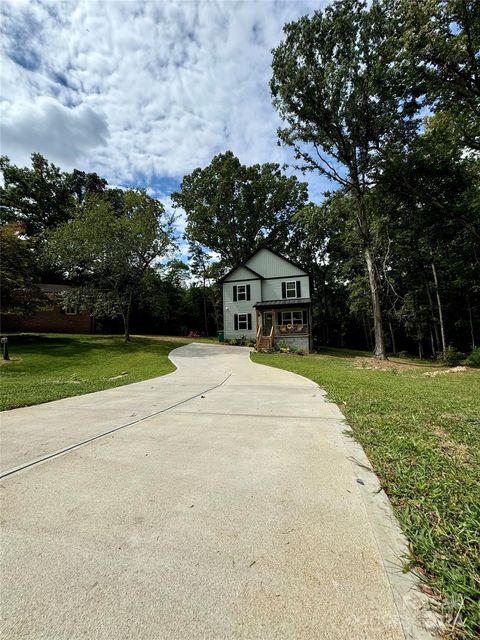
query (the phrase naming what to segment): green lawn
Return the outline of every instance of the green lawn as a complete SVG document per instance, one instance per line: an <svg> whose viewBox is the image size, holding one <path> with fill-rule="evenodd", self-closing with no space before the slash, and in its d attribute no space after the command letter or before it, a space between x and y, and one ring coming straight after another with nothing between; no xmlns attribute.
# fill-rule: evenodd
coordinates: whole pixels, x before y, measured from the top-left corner
<svg viewBox="0 0 480 640"><path fill-rule="evenodd" d="M352 428L357 439L363 446L392 503L401 525L411 544L410 566L419 573L440 599L440 604L449 624L449 637L478 638L480 628L480 370L452 371L419 363L411 366L403 360L381 365L359 353L332 350L324 354L305 356L282 354L252 354L252 361L295 372L313 380L326 390L330 399L338 404Z"/></svg>
<svg viewBox="0 0 480 640"><path fill-rule="evenodd" d="M18 334L9 336L9 343L11 360L0 365L0 410L35 404L110 388L159 376L172 372L175 368L168 358L168 354L172 349L192 341L188 339L135 337L128 345L118 336L47 334Z"/></svg>

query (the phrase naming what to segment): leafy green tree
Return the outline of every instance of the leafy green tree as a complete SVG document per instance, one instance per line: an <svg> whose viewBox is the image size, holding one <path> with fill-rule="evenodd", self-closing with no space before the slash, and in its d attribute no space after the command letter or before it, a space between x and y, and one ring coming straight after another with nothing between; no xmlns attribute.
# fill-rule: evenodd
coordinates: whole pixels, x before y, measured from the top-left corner
<svg viewBox="0 0 480 640"><path fill-rule="evenodd" d="M412 92L423 98L431 109L447 114L450 129L457 132L463 143L473 149L480 150L480 12L478 0L398 0L396 4L399 23L398 39L400 48L403 53L403 64L408 73Z"/></svg>
<svg viewBox="0 0 480 640"><path fill-rule="evenodd" d="M30 241L23 237L23 226L16 224L0 225L0 279L1 283L0 294L0 304L2 312L18 312L33 311L35 307L42 303L45 299L36 285L36 266Z"/></svg>
<svg viewBox="0 0 480 640"><path fill-rule="evenodd" d="M389 270L385 275L386 282L395 283L394 288L405 297L408 293L410 326L416 310L420 313L422 330L415 328L416 333L431 337L432 351L446 352L450 338L455 332L455 318L460 313L469 317L468 324L472 325L473 317L465 306L465 299L475 299L475 281L480 281L480 265L478 249L480 238L480 209L478 205L480 190L480 161L470 154L465 154L453 131L445 130L443 117L439 122L436 115L427 121L424 134L418 137L407 152L403 151L390 157L377 188L379 204L391 212L383 226L386 231L384 242L389 242ZM463 289L464 302L452 304L459 292L459 288ZM430 308L430 322L425 313L419 310L428 304ZM407 316L402 310L401 315L404 320Z"/></svg>
<svg viewBox="0 0 480 640"><path fill-rule="evenodd" d="M107 182L94 173L86 173L75 170L71 174L63 171L52 163L49 163L39 152L31 155L32 164L31 168L13 166L7 156L0 157L0 168L4 184L0 188L0 211L2 223L19 223L23 225L24 233L29 237L38 237L47 230L65 222L71 217L76 204L82 203L88 193L100 193L105 189Z"/></svg>
<svg viewBox="0 0 480 640"><path fill-rule="evenodd" d="M167 215L162 204L149 196L142 190L130 190L124 193L121 207L115 208L110 200L102 195L89 196L83 206L78 207L72 219L52 230L48 235L46 256L69 279L84 286L75 293L78 304L91 307L97 315L119 315L123 321L125 340L130 340L130 318L134 294L140 290L150 269L160 258L165 257L173 243L172 217Z"/></svg>
<svg viewBox="0 0 480 640"><path fill-rule="evenodd" d="M322 12L318 11L284 27L285 39L273 52L271 87L273 102L287 126L279 131L280 141L293 147L303 169L317 171L331 179L352 195L351 216L355 223L356 235L361 244L371 292L375 339L374 355L379 358L386 358L382 311L379 256L375 254L373 241L376 219L369 201L369 192L376 183L383 156L391 144L405 143L415 131L416 123L413 117L418 106L415 100L402 93L402 83L396 64L395 36L396 23L386 4L377 0L369 4L355 0L338 0Z"/></svg>
<svg viewBox="0 0 480 640"><path fill-rule="evenodd" d="M307 201L307 186L292 176L285 176L278 164L268 163L261 165L245 166L229 151L214 157L208 167L195 169L191 174L183 178L180 191L172 194L173 205L184 210L187 216L185 235L191 244L218 254L223 268L232 268L243 261L260 246L267 246L272 249L280 249L284 247L288 239L292 217Z"/></svg>

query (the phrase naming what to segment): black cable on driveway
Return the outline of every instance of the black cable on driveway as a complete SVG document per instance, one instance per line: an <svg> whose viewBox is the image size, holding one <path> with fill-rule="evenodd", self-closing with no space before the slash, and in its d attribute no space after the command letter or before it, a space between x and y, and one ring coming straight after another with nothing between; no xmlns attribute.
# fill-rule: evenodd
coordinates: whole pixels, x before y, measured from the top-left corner
<svg viewBox="0 0 480 640"><path fill-rule="evenodd" d="M159 410L130 422L111 429L66 447L14 468L6 471L0 474L0 481L21 471L57 457L83 446L89 443L109 435L118 431L134 425L160 414L192 400L221 386L233 375L230 373L219 383L190 397L173 404L163 409Z"/></svg>

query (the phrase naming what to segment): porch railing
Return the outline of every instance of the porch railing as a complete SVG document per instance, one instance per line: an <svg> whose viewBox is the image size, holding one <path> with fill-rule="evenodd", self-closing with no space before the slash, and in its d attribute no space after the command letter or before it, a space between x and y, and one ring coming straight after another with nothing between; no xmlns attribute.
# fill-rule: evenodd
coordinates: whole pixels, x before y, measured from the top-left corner
<svg viewBox="0 0 480 640"><path fill-rule="evenodd" d="M275 333L277 337L292 335L309 335L309 324L287 324L285 325L275 325Z"/></svg>
<svg viewBox="0 0 480 640"><path fill-rule="evenodd" d="M263 326L259 325L256 336L256 346L257 350L259 350L262 333L262 327Z"/></svg>

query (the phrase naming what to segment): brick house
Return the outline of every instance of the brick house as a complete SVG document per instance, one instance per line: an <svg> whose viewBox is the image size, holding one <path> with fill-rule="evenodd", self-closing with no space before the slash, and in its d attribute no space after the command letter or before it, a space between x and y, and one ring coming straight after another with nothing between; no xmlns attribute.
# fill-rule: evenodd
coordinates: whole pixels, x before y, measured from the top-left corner
<svg viewBox="0 0 480 640"><path fill-rule="evenodd" d="M42 284L38 286L45 296L47 300L44 306L31 313L20 314L16 313L1 313L1 328L2 332L81 333L94 333L95 327L94 318L88 313L80 312L75 308L69 308L63 309L60 304L60 293L73 289L69 285L59 284Z"/></svg>

